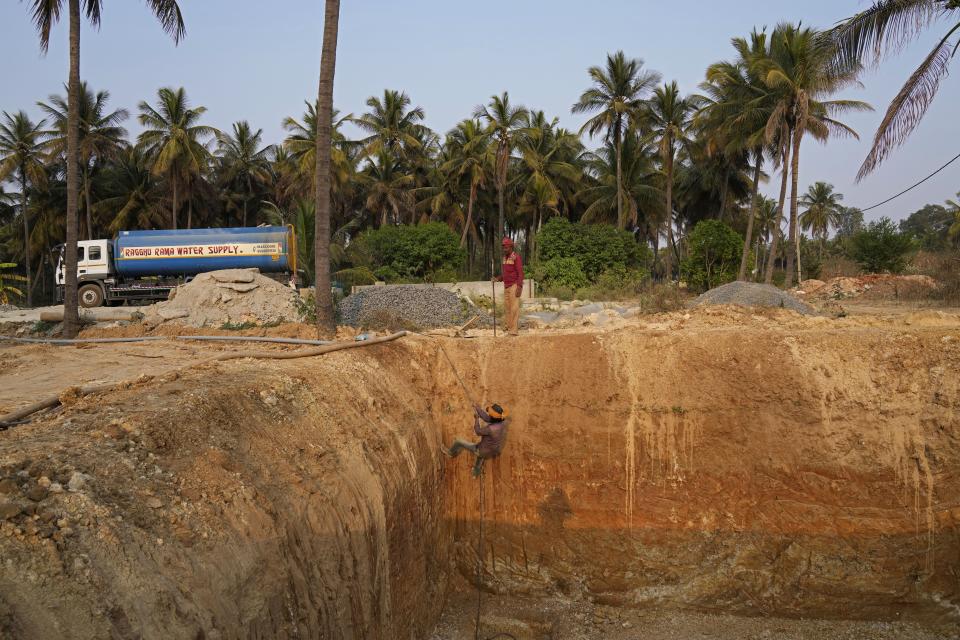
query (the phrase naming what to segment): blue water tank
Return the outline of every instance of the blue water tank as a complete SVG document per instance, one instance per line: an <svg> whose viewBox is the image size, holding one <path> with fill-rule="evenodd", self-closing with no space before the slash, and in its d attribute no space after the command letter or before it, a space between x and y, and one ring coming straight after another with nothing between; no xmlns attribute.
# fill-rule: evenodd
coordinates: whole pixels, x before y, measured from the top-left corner
<svg viewBox="0 0 960 640"><path fill-rule="evenodd" d="M127 278L154 276L189 276L216 270L236 268L257 268L264 273L294 272L296 267L296 247L293 229L287 226L207 229L121 231L113 242L114 262L118 275Z"/></svg>

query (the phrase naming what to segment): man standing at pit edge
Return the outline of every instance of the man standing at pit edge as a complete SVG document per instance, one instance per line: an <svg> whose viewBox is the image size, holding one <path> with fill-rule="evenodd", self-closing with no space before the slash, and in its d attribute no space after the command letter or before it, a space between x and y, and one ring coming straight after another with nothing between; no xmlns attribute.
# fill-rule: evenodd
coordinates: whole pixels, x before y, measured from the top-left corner
<svg viewBox="0 0 960 640"><path fill-rule="evenodd" d="M524 279L523 265L521 256L514 251L514 242L508 237L504 237L502 241L503 257L502 262L501 275L492 279L496 282L501 280L504 284L504 291L505 319L507 334L511 336L518 336L520 301Z"/></svg>

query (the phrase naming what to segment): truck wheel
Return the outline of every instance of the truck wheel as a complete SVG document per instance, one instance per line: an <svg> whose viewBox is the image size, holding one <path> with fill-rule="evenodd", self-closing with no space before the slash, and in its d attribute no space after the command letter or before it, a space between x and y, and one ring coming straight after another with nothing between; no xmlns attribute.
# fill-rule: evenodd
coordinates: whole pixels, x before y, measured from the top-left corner
<svg viewBox="0 0 960 640"><path fill-rule="evenodd" d="M78 290L78 295L80 306L84 308L92 308L101 306L103 303L103 294L99 286L95 285L84 285Z"/></svg>

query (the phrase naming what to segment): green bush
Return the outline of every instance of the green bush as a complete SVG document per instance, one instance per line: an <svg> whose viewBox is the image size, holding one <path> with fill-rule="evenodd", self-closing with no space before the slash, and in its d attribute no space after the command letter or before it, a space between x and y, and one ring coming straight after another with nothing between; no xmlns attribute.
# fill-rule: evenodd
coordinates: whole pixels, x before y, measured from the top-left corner
<svg viewBox="0 0 960 640"><path fill-rule="evenodd" d="M435 272L456 272L465 259L465 252L459 245L459 238L445 224L433 222L419 225L385 226L375 230L364 231L348 247L347 254L353 266L369 268L379 278L389 281L422 279Z"/></svg>
<svg viewBox="0 0 960 640"><path fill-rule="evenodd" d="M703 220L697 224L688 236L689 252L681 267L682 274L692 290L704 291L732 281L736 278L743 246L743 238L726 224L717 220Z"/></svg>
<svg viewBox="0 0 960 640"><path fill-rule="evenodd" d="M450 266L444 266L427 274L425 278L428 282L439 283L458 282L461 278L458 270Z"/></svg>
<svg viewBox="0 0 960 640"><path fill-rule="evenodd" d="M353 286L362 285L374 285L378 277L366 267L354 267L347 269L343 269L332 274L335 280L341 284L345 292L348 294Z"/></svg>
<svg viewBox="0 0 960 640"><path fill-rule="evenodd" d="M374 272L375 276L379 281L384 281L388 283L392 283L400 280L400 276L392 267L386 266L377 268Z"/></svg>
<svg viewBox="0 0 960 640"><path fill-rule="evenodd" d="M877 221L869 223L866 228L853 236L851 243L851 257L860 264L861 268L870 273L901 273L907 265L909 255L916 249L916 242L910 235L898 231L897 226L888 218L884 217Z"/></svg>
<svg viewBox="0 0 960 640"><path fill-rule="evenodd" d="M556 257L541 264L537 271L537 278L546 288L561 287L575 289L587 286L589 282L580 263L576 258L568 257Z"/></svg>
<svg viewBox="0 0 960 640"><path fill-rule="evenodd" d="M651 262L651 252L646 246L638 244L631 233L618 230L612 225L571 223L566 218L555 217L545 223L537 236L538 260L543 264L558 259L575 259L580 265L583 273L589 282L595 282L602 273L613 268L635 269L646 268Z"/></svg>

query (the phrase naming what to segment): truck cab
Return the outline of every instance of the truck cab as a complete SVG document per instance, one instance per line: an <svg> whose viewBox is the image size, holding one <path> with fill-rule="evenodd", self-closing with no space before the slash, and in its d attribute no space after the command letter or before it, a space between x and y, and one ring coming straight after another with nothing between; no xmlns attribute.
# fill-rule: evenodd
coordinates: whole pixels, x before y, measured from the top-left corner
<svg viewBox="0 0 960 640"><path fill-rule="evenodd" d="M105 282L114 276L112 249L112 241L104 239L78 241L78 294L80 305L86 308L101 306L106 298ZM64 249L62 245L55 274L55 279L59 292L65 283L63 266L64 258Z"/></svg>

